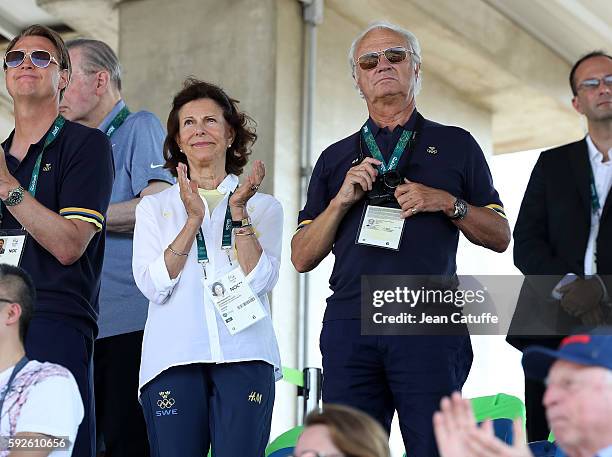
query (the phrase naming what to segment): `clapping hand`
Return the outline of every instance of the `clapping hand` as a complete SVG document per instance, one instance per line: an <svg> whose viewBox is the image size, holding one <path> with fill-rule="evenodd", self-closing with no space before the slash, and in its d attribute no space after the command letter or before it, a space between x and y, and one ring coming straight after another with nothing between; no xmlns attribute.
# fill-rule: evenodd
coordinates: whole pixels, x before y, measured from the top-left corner
<svg viewBox="0 0 612 457"><path fill-rule="evenodd" d="M180 191L180 196L188 216L188 218L197 220L201 223L204 217L205 211L205 206L203 201L199 194L197 183L188 179L187 174L187 165L181 162L177 167L177 175Z"/></svg>
<svg viewBox="0 0 612 457"><path fill-rule="evenodd" d="M262 161L256 160L253 164L252 170L245 180L235 191L230 198L229 203L230 209L234 208L243 209L246 205L248 201L258 190L265 176L265 167Z"/></svg>
<svg viewBox="0 0 612 457"><path fill-rule="evenodd" d="M515 419L513 426L513 445L508 445L495 436L492 422L488 420L478 427L469 400L461 398L460 394L456 392L450 398L446 397L441 400L441 410L434 414L433 421L435 435L441 457L533 457L525 440L521 419Z"/></svg>

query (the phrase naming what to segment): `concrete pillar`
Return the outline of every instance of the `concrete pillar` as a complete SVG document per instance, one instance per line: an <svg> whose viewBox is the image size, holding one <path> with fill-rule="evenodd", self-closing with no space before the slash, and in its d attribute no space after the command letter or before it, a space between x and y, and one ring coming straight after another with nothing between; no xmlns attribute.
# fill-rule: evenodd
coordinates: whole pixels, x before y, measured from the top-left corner
<svg viewBox="0 0 612 457"><path fill-rule="evenodd" d="M297 368L297 276L290 262L290 237L295 228L298 208L302 41L301 5L296 0L238 0L227 2L212 0L183 0L179 3L162 0L140 0L120 3L119 53L124 69L124 97L132 109L147 109L157 114L165 124L173 95L182 87L183 80L189 75L221 85L232 97L240 100L239 106L256 120L258 137L252 158L263 160L266 166L266 176L262 188L263 192L272 193L283 203L285 215L281 275L273 294L272 312L283 365ZM277 390L271 439L294 425L297 417L296 388L280 381L276 386Z"/></svg>

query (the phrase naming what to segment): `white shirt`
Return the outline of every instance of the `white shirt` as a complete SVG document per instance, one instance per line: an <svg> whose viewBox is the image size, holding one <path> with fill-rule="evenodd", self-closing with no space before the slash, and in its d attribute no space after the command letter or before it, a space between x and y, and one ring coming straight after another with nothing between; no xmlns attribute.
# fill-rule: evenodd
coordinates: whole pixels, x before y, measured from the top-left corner
<svg viewBox="0 0 612 457"><path fill-rule="evenodd" d="M282 377L279 351L270 316L270 307L267 295L277 283L281 258L283 214L280 202L270 195L257 193L248 201L247 209L263 252L256 266L246 277L251 288L259 297L267 313L266 317L233 336L229 333L202 284L202 269L197 260L197 243L193 243L183 269L177 278L171 280L164 261L164 251L184 226L187 216L177 185L154 195L144 197L137 207L133 251L133 271L136 284L149 301L148 317L145 325L139 381L139 389L169 367L194 363L221 363L258 360L267 362L274 366L277 381ZM230 250L233 266L229 261L227 253L221 249L222 233L229 193L237 187L239 180L237 176L229 174L216 189L226 195L210 215L205 199L206 214L201 225L209 258L206 268L208 280L212 281L238 266L235 248Z"/></svg>
<svg viewBox="0 0 612 457"><path fill-rule="evenodd" d="M68 438L69 442L66 449L57 449L48 454L52 457L67 457L71 455L78 428L84 416L84 410L80 394L76 383L71 373L64 367L50 363L41 363L37 361L29 361L14 379L11 390L6 397L0 418L0 437L11 437L23 432L35 433L60 438ZM14 366L0 373L0 398L4 393L8 381ZM9 450L0 450L0 457L5 457L9 454Z"/></svg>
<svg viewBox="0 0 612 457"><path fill-rule="evenodd" d="M587 135L586 139L590 162L599 201L600 210L596 213L591 212L591 226L590 233L584 260L584 265L585 275L592 275L597 273L596 269L595 260L596 242L599 229L599 220L612 184L612 148L608 152L609 161L603 162L603 154L599 151L592 141L590 135ZM589 188L589 203L590 201L590 186Z"/></svg>

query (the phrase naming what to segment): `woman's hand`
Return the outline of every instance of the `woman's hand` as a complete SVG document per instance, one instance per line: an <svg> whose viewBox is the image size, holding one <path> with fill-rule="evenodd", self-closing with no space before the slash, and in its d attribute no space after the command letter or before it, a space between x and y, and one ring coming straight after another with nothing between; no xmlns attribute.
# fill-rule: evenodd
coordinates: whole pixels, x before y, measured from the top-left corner
<svg viewBox="0 0 612 457"><path fill-rule="evenodd" d="M243 184L239 186L230 198L229 203L233 218L236 215L233 213L242 213L249 199L256 193L264 178L265 174L265 168L263 162L257 159L253 164L252 171L247 177ZM242 218L242 214L239 214L236 219Z"/></svg>
<svg viewBox="0 0 612 457"><path fill-rule="evenodd" d="M189 219L196 220L201 224L205 213L205 206L203 201L199 194L197 183L188 179L187 174L187 165L181 162L177 167L177 175L180 191L180 197L186 210Z"/></svg>

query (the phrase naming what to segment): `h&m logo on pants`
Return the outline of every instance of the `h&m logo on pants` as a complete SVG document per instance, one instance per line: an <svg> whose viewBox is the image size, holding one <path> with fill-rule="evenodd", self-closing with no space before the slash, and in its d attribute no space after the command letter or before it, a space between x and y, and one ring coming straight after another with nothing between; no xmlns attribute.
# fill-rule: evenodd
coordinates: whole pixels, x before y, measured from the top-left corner
<svg viewBox="0 0 612 457"><path fill-rule="evenodd" d="M262 394L254 391L253 391L249 394L248 399L248 401L251 402L256 402L259 404L261 404L262 398Z"/></svg>
<svg viewBox="0 0 612 457"><path fill-rule="evenodd" d="M170 397L171 391L163 391L159 393L161 399L157 400L157 404L161 409L155 412L157 417L176 415L178 415L178 410L173 407L175 403L175 398Z"/></svg>

